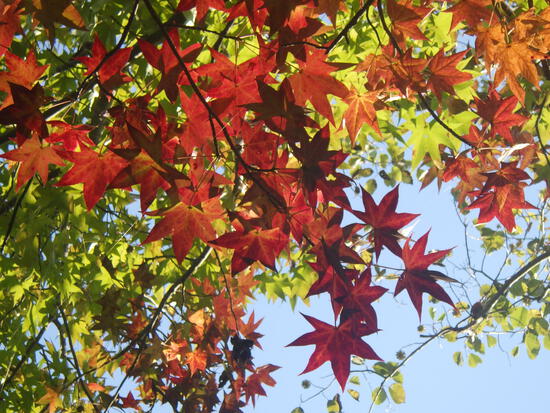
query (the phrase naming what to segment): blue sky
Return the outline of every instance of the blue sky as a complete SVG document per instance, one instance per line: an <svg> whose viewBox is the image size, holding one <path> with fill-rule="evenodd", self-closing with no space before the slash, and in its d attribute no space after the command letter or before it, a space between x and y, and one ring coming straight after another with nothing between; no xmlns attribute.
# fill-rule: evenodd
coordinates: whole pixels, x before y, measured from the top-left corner
<svg viewBox="0 0 550 413"><path fill-rule="evenodd" d="M547 390L546 371L550 358L543 347L537 359L530 361L522 345L518 357L509 356L510 349L522 342L521 332L511 336L498 336L499 346L487 349L482 363L474 368L456 365L452 358L453 352L466 350L464 339L451 344L445 340L435 340L410 360L402 370L407 403L399 405L387 401L374 408L374 412L443 412L447 413L480 412L511 412L528 408L530 412L546 412L550 401L550 394ZM328 297L311 299L310 308L300 303L293 313L288 303L268 303L262 299L250 305L258 317L265 317L259 331L266 336L261 341L264 351L254 349L256 365L271 363L283 367L272 375L278 382L276 388L267 388L268 397L258 399L255 409L246 407L245 412L279 413L288 412L300 405L306 413L326 411L326 402L339 391L328 362L316 371L299 376L315 346L284 347L305 332L311 331L311 327L298 312L302 312L328 322L333 319ZM447 183L438 194L435 184L420 192L417 186L401 185L398 212L421 213L412 232L416 239L431 228L428 249L442 249L456 247L445 261L447 274L471 285L475 282L461 268L465 266L464 228L458 217L449 191L451 186ZM366 340L384 360L395 361L395 353L400 350L410 353L422 340L417 330L419 323L418 316L405 292L395 298L388 293L375 305L382 331ZM361 386L347 386L360 392L359 403L346 394L343 398L343 411L347 413L367 412L371 403L371 391L381 382L377 376L359 374ZM300 384L306 379L321 387L331 384L327 390L305 403L300 403L320 390L312 386L306 391ZM429 333L428 297L424 294L422 322ZM468 233L473 236L477 232L470 223L478 215L476 210L467 216ZM464 298L456 288L451 291L448 283L441 283L455 301ZM481 258L479 249L473 248L472 257L476 263ZM451 312L449 306L439 303L434 306L441 311ZM498 268L500 257L495 254L488 259ZM377 203L387 190L381 188L374 196ZM513 274L515 267L505 268L503 276ZM387 262L389 255L381 255L380 263ZM373 362L367 362L367 367L371 367Z"/></svg>

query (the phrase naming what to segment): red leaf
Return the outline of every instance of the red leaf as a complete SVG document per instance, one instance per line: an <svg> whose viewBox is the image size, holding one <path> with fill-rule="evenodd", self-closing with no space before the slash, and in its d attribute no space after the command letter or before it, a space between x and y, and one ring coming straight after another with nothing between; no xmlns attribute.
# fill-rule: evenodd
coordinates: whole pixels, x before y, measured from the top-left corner
<svg viewBox="0 0 550 413"><path fill-rule="evenodd" d="M470 210L480 208L478 219L478 223L483 223L491 221L495 217L500 221L509 232L513 231L515 224L515 219L512 209L536 209L536 207L525 201L523 191L524 183L519 183L515 185L507 185L500 187L495 187L493 191L482 193L478 192L479 197L470 205L466 209Z"/></svg>
<svg viewBox="0 0 550 413"><path fill-rule="evenodd" d="M180 75L182 71L179 61L172 50L167 40L164 41L160 51L152 44L142 39L138 39L138 44L148 62L155 68L161 72L162 77L157 88L165 91L169 99L173 102L177 99L179 88L177 84ZM183 62L193 62L201 51L203 45L196 43L191 45L182 51L178 49L178 53ZM176 29L169 31L169 36L176 48L179 49L180 42L177 30Z"/></svg>
<svg viewBox="0 0 550 413"><path fill-rule="evenodd" d="M461 0L452 7L445 11L453 13L451 29L455 27L460 21L465 21L472 29L476 28L477 24L483 20L490 21L492 15L492 11L486 7L493 5L491 0Z"/></svg>
<svg viewBox="0 0 550 413"><path fill-rule="evenodd" d="M48 133L46 123L43 115L40 110L40 106L45 103L44 90L38 83L31 90L21 85L9 82L10 92L14 102L0 111L0 124L6 125L11 124L17 124L17 131L22 135L29 135L29 130L38 132L40 137L45 137Z"/></svg>
<svg viewBox="0 0 550 413"><path fill-rule="evenodd" d="M398 243L398 239L402 236L397 231L409 223L418 216L418 214L402 213L395 213L398 201L398 185L395 188L383 197L379 205L376 205L371 195L363 189L362 195L365 212L353 210L352 213L372 227L370 234L370 239L373 240L376 256L379 257L383 246L385 246L397 256L401 256L401 248Z"/></svg>
<svg viewBox="0 0 550 413"><path fill-rule="evenodd" d="M394 35L400 42L409 37L418 40L426 40L426 38L417 26L422 20L431 10L431 8L417 7L412 4L412 0L407 0L403 3L399 3L395 0L387 0L387 12L392 22Z"/></svg>
<svg viewBox="0 0 550 413"><path fill-rule="evenodd" d="M0 72L0 90L8 94L1 104L0 108L4 108L10 105L14 102L12 97L9 82L14 83L31 90L35 83L43 74L49 65L40 66L33 51L30 51L25 60L16 55L8 51L5 55L5 63L10 72Z"/></svg>
<svg viewBox="0 0 550 413"><path fill-rule="evenodd" d="M376 330L361 324L358 325L350 319L336 327L323 322L310 316L304 315L306 319L316 330L303 335L287 346L293 346L316 345L315 351L311 356L305 369L301 374L314 370L326 362L330 360L332 369L342 389L344 389L350 370L350 355L356 355L366 359L377 360L381 360L379 356L375 353L371 346L364 342L360 337L374 333Z"/></svg>
<svg viewBox="0 0 550 413"><path fill-rule="evenodd" d="M190 371L192 375L198 370L204 371L206 369L207 365L208 354L204 350L198 349L194 349L196 350L186 353L185 358L185 362L189 367Z"/></svg>
<svg viewBox="0 0 550 413"><path fill-rule="evenodd" d="M63 166L64 162L52 145L43 147L37 135L33 134L31 138L26 140L19 148L8 152L0 156L0 157L14 161L21 162L17 176L16 191L27 182L38 172L43 184L47 182L48 178L48 166L52 164Z"/></svg>
<svg viewBox="0 0 550 413"><path fill-rule="evenodd" d="M121 72L122 68L127 63L131 53L132 48L123 48L116 51L108 57L106 48L96 34L92 48L92 57L79 57L74 58L87 66L86 76L94 72L101 62L102 64L98 72L99 80L104 87L110 90L116 88L121 84L130 80L130 78Z"/></svg>
<svg viewBox="0 0 550 413"><path fill-rule="evenodd" d="M311 50L306 53L306 61L297 60L300 66L300 71L288 78L292 87L297 104L303 106L308 99L316 110L333 124L334 122L331 106L326 95L330 94L343 98L347 96L349 92L345 85L329 74L338 68L333 64L326 62L326 54L321 50L317 49Z"/></svg>
<svg viewBox="0 0 550 413"><path fill-rule="evenodd" d="M329 151L328 148L330 142L329 129L328 125L316 133L313 139L301 143L300 147L293 150L294 155L299 159L302 164L301 172L302 184L304 191L304 195L310 206L314 209L317 203L317 191L321 190L326 199L340 204L342 203L347 204L347 198L343 189L349 185L347 179L337 179L344 176L336 173L336 169L345 159L348 156L341 151ZM336 180L330 181L326 178L330 175L336 177Z"/></svg>
<svg viewBox="0 0 550 413"><path fill-rule="evenodd" d="M176 10L180 12L189 10L196 7L196 22L202 21L209 9L212 8L223 11L227 11L225 4L223 0L180 0L180 1Z"/></svg>
<svg viewBox="0 0 550 413"><path fill-rule="evenodd" d="M452 249L438 251L424 255L429 233L429 231L416 242L412 248L410 246L410 237L406 242L402 251L402 256L406 269L402 274L396 286L394 296L398 295L403 289L406 289L412 302L418 313L420 320L422 305L422 293L427 292L433 297L439 300L447 303L454 307L452 300L443 289L443 288L436 283L436 279L444 279L448 281L455 281L439 272L433 271L427 269L430 265L447 255Z"/></svg>
<svg viewBox="0 0 550 413"><path fill-rule="evenodd" d="M372 127L376 132L380 133L379 127L377 121L375 104L379 102L378 95L378 91L362 93L359 93L355 88L348 94L343 101L349 105L343 116L345 123L352 145L353 145L356 137L361 128L365 123Z"/></svg>
<svg viewBox="0 0 550 413"><path fill-rule="evenodd" d="M491 136L498 134L504 138L509 143L513 145L515 143L511 133L511 128L514 126L521 127L529 118L513 112L514 109L519 102L517 98L513 96L503 99L495 89L492 87L486 100L474 99L477 106L477 114L491 124Z"/></svg>
<svg viewBox="0 0 550 413"><path fill-rule="evenodd" d="M440 101L443 90L444 91L452 95L454 92L453 86L469 80L473 77L470 74L457 70L456 66L463 58L467 51L465 51L448 56L444 56L444 49L441 49L429 62L427 68L429 75L428 85L433 91Z"/></svg>
<svg viewBox="0 0 550 413"><path fill-rule="evenodd" d="M369 266L360 276L355 282L355 285L350 289L349 294L336 300L343 307L342 312L342 318L353 317L357 317L362 321L366 322L367 325L375 330L377 329L377 316L371 303L379 299L384 293L388 291L386 288L371 285L371 272Z"/></svg>
<svg viewBox="0 0 550 413"><path fill-rule="evenodd" d="M129 392L126 397L122 397L121 395L120 399L122 400L122 408L132 408L136 410L140 410L139 405L140 400L136 400L131 392Z"/></svg>
<svg viewBox="0 0 550 413"><path fill-rule="evenodd" d="M253 406L255 406L255 399L257 395L266 396L266 393L262 385L274 386L277 382L269 375L273 372L279 369L281 367L270 364L268 364L255 369L253 374L248 377L246 381L245 387L245 391L246 403L248 403L249 399L252 399Z"/></svg>
<svg viewBox="0 0 550 413"><path fill-rule="evenodd" d="M231 270L233 275L238 273L256 261L259 261L266 266L275 270L275 260L288 243L288 236L278 228L263 230L257 228L247 232L242 229L238 231L225 234L210 243L219 246L227 248L235 249L232 260Z"/></svg>
<svg viewBox="0 0 550 413"><path fill-rule="evenodd" d="M80 183L84 183L84 197L88 210L91 210L103 195L107 187L110 183L122 169L128 165L128 162L122 158L109 151L103 155L100 155L82 144L81 152L66 153L65 157L70 161L74 163L73 167L68 171L55 186L65 186Z"/></svg>
<svg viewBox="0 0 550 413"><path fill-rule="evenodd" d="M157 223L143 243L144 244L164 238L168 236L172 236L174 253L179 262L183 260L193 245L193 241L197 238L205 242L215 238L216 233L212 226L212 221L222 216L223 212L218 198L212 198L195 206L181 202L159 214L165 217Z"/></svg>
<svg viewBox="0 0 550 413"><path fill-rule="evenodd" d="M2 1L2 6L0 12L0 57L9 49L15 34L20 28L20 15L22 10L19 4L22 0L16 0L8 4Z"/></svg>

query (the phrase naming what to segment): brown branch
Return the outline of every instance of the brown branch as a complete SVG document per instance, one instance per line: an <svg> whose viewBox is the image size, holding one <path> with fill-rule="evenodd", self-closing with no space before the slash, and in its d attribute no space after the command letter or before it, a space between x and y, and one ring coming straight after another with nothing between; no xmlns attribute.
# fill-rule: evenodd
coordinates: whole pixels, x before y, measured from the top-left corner
<svg viewBox="0 0 550 413"><path fill-rule="evenodd" d="M0 247L0 254L2 254L12 231L15 221L17 214L21 206L23 198L24 198L30 186L32 179L27 182L23 191L18 198L13 211L10 217L4 238L1 246Z"/></svg>
<svg viewBox="0 0 550 413"><path fill-rule="evenodd" d="M326 54L328 54L337 44L342 38L346 37L350 29L357 24L359 19L368 9L372 4L375 0L367 0L365 4L361 7L349 21L346 25L340 32L329 44L326 48Z"/></svg>
<svg viewBox="0 0 550 413"><path fill-rule="evenodd" d="M398 52L401 56L402 55L404 54L397 41L389 29L385 21L384 14L382 7L382 1L380 0L377 3L377 8L379 13L379 17L383 28L386 33L388 36L393 46Z"/></svg>
<svg viewBox="0 0 550 413"><path fill-rule="evenodd" d="M175 27L185 29L200 31L211 33L223 38L239 41L243 41L246 39L241 36L235 36L224 33L225 29L224 27L224 31L220 32L202 27L196 26L192 26L183 24L175 23L166 23L165 26L171 27Z"/></svg>

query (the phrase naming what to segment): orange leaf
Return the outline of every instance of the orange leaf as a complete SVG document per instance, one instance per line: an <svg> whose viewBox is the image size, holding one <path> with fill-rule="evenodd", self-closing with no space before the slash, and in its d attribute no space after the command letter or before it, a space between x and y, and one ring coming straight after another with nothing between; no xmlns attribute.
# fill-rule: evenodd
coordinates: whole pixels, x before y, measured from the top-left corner
<svg viewBox="0 0 550 413"><path fill-rule="evenodd" d="M343 101L349 105L344 115L345 125L353 146L355 139L363 124L369 124L376 132L380 133L379 127L377 121L375 103L379 101L378 96L378 92L372 92L360 93L353 88L349 95Z"/></svg>
<svg viewBox="0 0 550 413"><path fill-rule="evenodd" d="M63 166L64 162L55 149L51 146L42 146L37 134L33 134L31 138L24 141L20 148L8 152L0 156L0 157L21 163L18 171L16 189L17 190L28 181L38 172L43 184L47 182L48 178L48 168L49 164L54 164L59 166Z"/></svg>
<svg viewBox="0 0 550 413"><path fill-rule="evenodd" d="M208 354L204 351L200 349L195 349L194 351L186 353L186 358L185 363L189 365L190 371L192 375L198 370L204 371L206 369Z"/></svg>
<svg viewBox="0 0 550 413"><path fill-rule="evenodd" d="M46 387L46 394L37 401L38 404L45 404L49 405L48 408L49 413L54 413L58 407L62 407L62 402L60 397L60 393L56 390L50 387Z"/></svg>

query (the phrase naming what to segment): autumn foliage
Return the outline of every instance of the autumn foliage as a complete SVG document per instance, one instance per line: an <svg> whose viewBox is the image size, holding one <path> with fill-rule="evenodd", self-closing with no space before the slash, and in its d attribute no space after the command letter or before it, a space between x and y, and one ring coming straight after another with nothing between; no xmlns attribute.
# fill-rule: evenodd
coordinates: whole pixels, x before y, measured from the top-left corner
<svg viewBox="0 0 550 413"><path fill-rule="evenodd" d="M237 412L266 393L278 365L255 365L251 350L260 346L259 320L244 310L255 290L266 292L271 282L286 273L289 290L305 284L305 291L288 298L328 294L335 318L323 321L304 314L312 328L288 345L315 346L303 372L310 372L328 361L342 390L349 377L351 356L381 360L367 340L387 320L376 312L376 301L389 291L373 282L389 256L403 264L390 294L406 291L420 319L426 293L459 312L445 285L453 280L438 266L452 250L448 244L428 253L429 234L402 233L419 215L399 210L399 182L452 183L460 211L479 223L501 224L510 234L516 228L516 215L537 209L525 191L536 182L549 183L547 93L550 80L550 8L540 3L480 0L440 1L383 0L285 0L88 2L0 0L1 116L5 193L17 201L2 204L2 213L23 208L30 196L40 208L45 233L27 245L11 222L3 235L4 271L16 271L4 281L3 309L21 305L43 309L21 333L21 343L31 343L20 364L0 361L7 368L0 399L8 411L24 411L16 383L27 386L19 371L50 324L66 342L67 363L24 390L50 413L77 402L91 412L115 407L141 410L162 402L186 412ZM116 371L133 379L134 389L126 393L104 381L106 374ZM376 182L367 170L390 158L394 168L381 166L378 174L390 188L372 196ZM14 267L36 274L51 272L20 290L12 286L25 278ZM93 233L111 235L109 246ZM27 374L43 378L43 368Z"/></svg>

